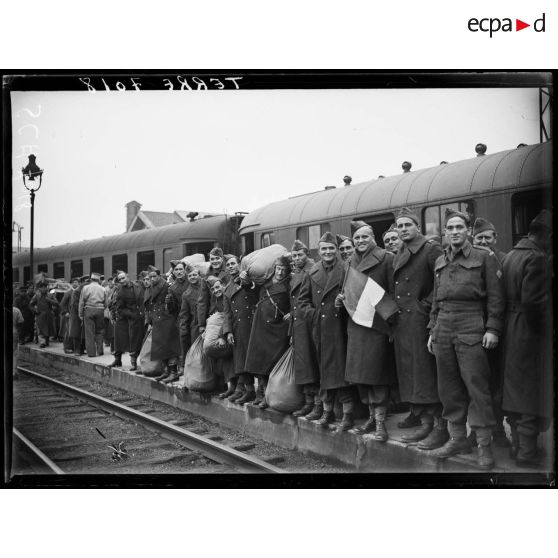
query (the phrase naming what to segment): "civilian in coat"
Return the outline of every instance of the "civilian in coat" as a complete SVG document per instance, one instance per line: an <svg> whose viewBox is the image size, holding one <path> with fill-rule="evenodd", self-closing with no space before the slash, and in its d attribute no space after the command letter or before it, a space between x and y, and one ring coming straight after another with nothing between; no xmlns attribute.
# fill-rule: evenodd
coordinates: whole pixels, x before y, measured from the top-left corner
<svg viewBox="0 0 558 558"><path fill-rule="evenodd" d="M493 443L500 447L509 447L509 442L505 433L503 423L504 417L502 409L502 385L503 387L501 345L488 352L489 363L491 371L490 388L496 425L492 433ZM478 217L475 221L473 227L473 245L487 248L493 251L500 265L502 265L506 254L497 249L497 233L493 224L482 218ZM470 441L476 445L475 431L471 429Z"/></svg>
<svg viewBox="0 0 558 558"><path fill-rule="evenodd" d="M305 396L305 402L303 407L293 412L293 416L298 417L306 416L314 411L321 417L323 410L320 394L320 378L316 350L312 335L312 322L300 306L298 301L304 276L310 271L315 264L314 260L308 257L308 246L296 239L291 249L291 255L294 266L290 287L290 313L286 316L290 321L290 333L293 350L295 380L296 384L301 385Z"/></svg>
<svg viewBox="0 0 558 558"><path fill-rule="evenodd" d="M199 330L201 334L205 329L206 321L210 314L210 310L211 304L215 302L212 298L211 289L204 278L201 284L197 305ZM218 278L222 281L223 286L227 285L230 279L225 267L224 256L222 249L218 247L211 249L209 255L210 267L208 275Z"/></svg>
<svg viewBox="0 0 558 558"><path fill-rule="evenodd" d="M358 430L364 434L375 430L374 439L385 442L388 436L385 424L391 384L395 383L395 373L392 348L390 344L390 327L376 312L371 329L355 323L349 317L348 324L347 359L345 373L346 381L357 385L362 402L369 407L369 420ZM377 246L372 227L363 221L352 221L351 228L355 249L350 265L373 280L388 293L393 293L393 254Z"/></svg>
<svg viewBox="0 0 558 558"><path fill-rule="evenodd" d="M179 318L182 302L182 296L189 284L186 278L186 265L182 262L173 260L171 263L173 271L172 272L174 279L173 283L169 286L169 297L168 309L172 314L177 316L177 326L179 330L181 353L178 365L178 371L176 376L172 375L162 381L164 383L170 383L177 380L184 372L184 363L185 357L190 345L190 338L189 334L183 334L180 330Z"/></svg>
<svg viewBox="0 0 558 558"><path fill-rule="evenodd" d="M537 438L539 433L549 428L553 415L553 323L552 270L547 254L552 248L552 214L545 210L531 222L528 237L520 240L504 259L504 285L507 304L507 319L505 328L503 357L504 365L503 406L511 426L512 436L512 448L516 456L517 464L521 466L540 466L540 459L537 453Z"/></svg>
<svg viewBox="0 0 558 558"><path fill-rule="evenodd" d="M404 442L419 442L420 449L435 449L444 445L448 439L447 424L442 417L442 407L438 396L436 361L427 348L429 315L431 310L435 262L442 253L442 247L434 240L428 241L420 232L419 216L405 207L399 214L396 220L396 227L403 244L394 256L394 298L399 308L394 329L395 359L401 400L410 403L413 416L420 419L418 430L402 436Z"/></svg>
<svg viewBox="0 0 558 558"><path fill-rule="evenodd" d="M327 232L320 238L318 249L321 261L315 264L308 273L303 275L298 302L299 306L298 314L311 322L314 343L316 348L320 377L321 399L324 410L320 418L319 413L322 407L318 406L305 417L308 421L317 419L320 426L325 427L334 421L334 402L336 394L343 408L343 417L338 429L347 430L353 426L353 398L349 387L345 380L345 371L347 336L347 316L342 304L336 304L337 297L341 291L344 277L344 268L338 255L337 239L331 232Z"/></svg>
<svg viewBox="0 0 558 558"><path fill-rule="evenodd" d="M90 280L89 276L82 276L79 280L79 286L72 292L70 302L69 330L70 340L70 345L73 346L74 355L79 356L84 352L85 331L82 322L79 317L79 302L82 289Z"/></svg>
<svg viewBox="0 0 558 558"><path fill-rule="evenodd" d="M165 368L163 374L155 378L158 382L174 374L177 375L177 366L181 351L176 315L169 311L167 304L172 299L168 292L169 287L165 280L161 277L160 270L150 265L148 269L151 286L145 293L145 308L148 318L148 323L152 325L152 342L151 361L161 360Z"/></svg>
<svg viewBox="0 0 558 558"><path fill-rule="evenodd" d="M29 303L29 307L36 317L36 324L39 336L43 338L40 344L40 349L49 346L49 341L50 337L55 336L56 332L53 319L54 313L54 309L58 306L58 302L54 296L48 293L48 283L45 281L40 281L37 285L37 291Z"/></svg>
<svg viewBox="0 0 558 558"><path fill-rule="evenodd" d="M73 343L70 336L70 328L69 323L71 299L73 292L79 287L79 278L73 278L71 282L71 288L65 292L60 303L61 330L63 331L63 344L65 353L73 353Z"/></svg>
<svg viewBox="0 0 558 558"><path fill-rule="evenodd" d="M288 257L282 256L275 261L273 276L265 282L261 289L252 324L245 365L245 372L250 373L258 379L258 384L255 400L251 403L262 408L268 407L264 395L268 377L273 368L289 346L289 323L283 319L289 313L290 307L289 298L291 263Z"/></svg>
<svg viewBox="0 0 558 558"><path fill-rule="evenodd" d="M19 292L14 301L14 305L20 310L24 320L23 328L19 337L19 341L22 345L32 340L34 336L34 321L35 323L34 315L29 306L30 301L34 294L33 287L31 286L23 286L19 288Z"/></svg>
<svg viewBox="0 0 558 558"><path fill-rule="evenodd" d="M137 359L141 350L144 334L144 317L142 313L144 291L140 285L131 281L126 272L118 270L115 280L116 286L112 296L110 306L111 316L114 323L114 344L115 348L114 359L110 367L122 367L122 353L130 352L131 371L137 371Z"/></svg>

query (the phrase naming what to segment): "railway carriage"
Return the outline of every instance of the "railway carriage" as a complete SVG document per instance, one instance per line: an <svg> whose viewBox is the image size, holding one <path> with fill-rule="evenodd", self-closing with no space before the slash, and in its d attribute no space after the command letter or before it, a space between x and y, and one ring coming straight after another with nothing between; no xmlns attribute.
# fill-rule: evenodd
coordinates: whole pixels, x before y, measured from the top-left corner
<svg viewBox="0 0 558 558"><path fill-rule="evenodd" d="M372 225L379 243L382 234L394 221L398 211L404 207L409 207L420 214L424 235L441 238L443 234L443 216L446 208L454 208L468 213L472 220L478 216L488 219L495 225L499 235L498 248L507 252L521 236L527 235L529 222L543 208L551 208L552 172L552 141L469 159L338 188L328 187L324 190L297 196L267 205L252 212L243 220L240 230L242 244L241 251L245 253L276 243L290 247L297 237L308 245L314 257L316 256L319 237L327 231L348 236L350 220L357 219L365 221Z"/></svg>

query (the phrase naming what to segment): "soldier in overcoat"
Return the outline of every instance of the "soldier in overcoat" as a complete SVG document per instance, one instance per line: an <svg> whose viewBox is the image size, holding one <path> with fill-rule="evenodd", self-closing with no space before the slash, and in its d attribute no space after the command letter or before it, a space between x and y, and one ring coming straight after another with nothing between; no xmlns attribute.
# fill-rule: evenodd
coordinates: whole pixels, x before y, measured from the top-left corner
<svg viewBox="0 0 558 558"><path fill-rule="evenodd" d="M505 330L503 358L504 364L503 406L512 430L512 446L518 465L536 466L540 465L537 453L537 436L550 426L553 414L553 354L552 350L553 326L552 271L547 252L552 248L552 217L549 211L544 210L531 222L528 237L520 240L504 259L503 267L507 317Z"/></svg>
<svg viewBox="0 0 558 558"><path fill-rule="evenodd" d="M199 296L201 282L201 278L198 270L189 266L186 268L187 272L188 286L182 295L181 303L181 307L179 315L179 329L181 336L188 337L188 349L199 334L197 310L197 303Z"/></svg>
<svg viewBox="0 0 558 558"><path fill-rule="evenodd" d="M79 302L82 289L90 280L90 276L83 276L79 278L79 286L72 292L69 309L70 309L69 322L70 345L73 345L74 354L77 356L81 355L84 351L85 337L85 331L82 322L79 317Z"/></svg>
<svg viewBox="0 0 558 558"><path fill-rule="evenodd" d="M143 290L140 284L130 280L126 272L117 270L115 281L116 286L111 298L110 305L111 316L114 322L114 343L115 349L114 360L110 367L122 367L122 353L130 352L131 368L132 372L137 370L137 359L141 350L144 334L144 316L142 311L143 303Z"/></svg>
<svg viewBox="0 0 558 558"><path fill-rule="evenodd" d="M63 330L63 344L65 353L72 353L74 348L70 335L70 307L73 291L77 289L79 285L79 278L73 278L71 281L71 288L65 292L60 303L61 330Z"/></svg>
<svg viewBox="0 0 558 558"><path fill-rule="evenodd" d="M49 338L56 335L53 318L54 309L58 307L59 303L54 296L48 293L48 283L45 281L40 281L37 285L37 291L29 303L29 307L36 317L36 324L39 334L43 339L39 347L43 348L49 346Z"/></svg>
<svg viewBox="0 0 558 558"><path fill-rule="evenodd" d="M483 247L471 245L467 238L470 232L468 215L447 209L445 229L449 245L435 263L435 282L432 307L429 324L430 336L427 345L436 358L438 377L438 391L443 407L443 416L448 422L450 439L443 447L433 450L433 455L440 458L446 458L459 453L471 453L470 443L466 436L466 422L475 431L478 445L478 463L481 468L490 469L494 464L491 442L491 434L495 424L489 385L491 373L487 353L498 345L503 326L504 300L500 267L493 252Z"/></svg>
<svg viewBox="0 0 558 558"><path fill-rule="evenodd" d="M259 297L260 288L248 278L246 271L239 273L238 258L233 256L227 260L227 267L232 279L225 289L223 298L224 302L224 326L223 331L229 344L233 346L233 355L234 371L238 378L236 386L232 394L228 391L223 394L228 400L241 405L255 400L256 396L254 385L254 376L245 372L245 365L253 318ZM229 265L236 259L236 267Z"/></svg>
<svg viewBox="0 0 558 558"><path fill-rule="evenodd" d="M345 380L357 385L362 402L369 406L369 419L358 431L364 434L375 430L374 439L385 443L388 436L385 424L391 385L396 381L393 351L390 342L391 329L387 322L376 312L371 329L357 324L349 317L347 329L348 335ZM372 227L363 221L352 221L350 225L355 249L350 265L373 280L388 293L393 293L393 254L377 246Z"/></svg>
<svg viewBox="0 0 558 558"><path fill-rule="evenodd" d="M258 384L255 400L251 403L266 409L265 390L267 383L267 379L273 368L289 346L289 323L284 318L290 311L290 302L289 298L291 263L288 257L282 256L277 259L275 263L273 276L262 285L253 318L245 365L245 372L250 373L258 379Z"/></svg>
<svg viewBox="0 0 558 558"><path fill-rule="evenodd" d="M336 395L343 408L343 416L338 428L341 432L354 426L352 391L345 379L345 369L347 345L347 314L341 303L336 305L337 297L342 289L345 269L338 254L337 238L331 232L327 232L320 238L318 249L321 261L315 264L308 273L303 275L299 298L299 313L311 323L314 343L316 348L319 370L322 407L318 406L304 418L308 420L319 419L318 424L323 427L334 422L334 402ZM318 413L323 409L321 418Z"/></svg>
<svg viewBox="0 0 558 558"><path fill-rule="evenodd" d="M24 319L24 322L20 337L19 337L21 345L33 339L34 335L34 315L29 307L29 303L34 294L32 285L20 287L18 295L14 298L14 304L21 312Z"/></svg>
<svg viewBox="0 0 558 558"><path fill-rule="evenodd" d="M290 336L293 349L295 381L297 385L302 385L305 398L304 407L293 412L293 417L306 416L314 410L321 415L323 410L320 395L319 372L316 350L312 336L312 322L300 306L298 301L304 276L315 264L314 260L308 257L308 246L296 239L291 249L291 256L293 263L293 271L290 288L290 310L288 317L290 324Z"/></svg>
<svg viewBox="0 0 558 558"><path fill-rule="evenodd" d="M202 333L205 329L206 321L210 314L210 306L215 302L210 287L204 278L201 283L197 305L199 331ZM224 287L229 283L230 277L225 266L223 250L219 247L215 247L210 251L209 256L210 267L208 275L219 279Z"/></svg>
<svg viewBox="0 0 558 558"><path fill-rule="evenodd" d="M173 374L177 375L177 364L181 352L179 335L176 315L166 307L171 298L168 292L169 286L161 276L159 268L149 265L148 269L151 286L145 292L144 299L148 322L152 327L152 340L151 361L161 360L165 368L164 373L154 379L158 381L165 379Z"/></svg>
<svg viewBox="0 0 558 558"><path fill-rule="evenodd" d="M434 281L434 269L436 260L443 252L441 246L433 240L427 240L420 232L420 222L418 216L407 208L403 208L396 219L396 227L402 243L394 258L394 299L399 308L394 327L394 341L397 377L401 400L410 403L413 416L419 418L420 426L416 431L403 435L402 439L407 442L420 441L419 448L424 449L435 449L442 446L449 438L446 421L441 417L442 409L438 394L436 360L427 348L429 315L431 310Z"/></svg>

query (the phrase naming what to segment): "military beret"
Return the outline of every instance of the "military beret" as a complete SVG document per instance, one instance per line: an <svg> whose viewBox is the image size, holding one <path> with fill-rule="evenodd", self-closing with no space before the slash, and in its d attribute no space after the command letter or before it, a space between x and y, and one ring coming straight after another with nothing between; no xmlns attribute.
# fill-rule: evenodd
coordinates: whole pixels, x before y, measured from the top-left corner
<svg viewBox="0 0 558 558"><path fill-rule="evenodd" d="M289 271L291 266L291 262L290 258L286 255L280 255L275 261L275 265L279 265L285 267L286 267Z"/></svg>
<svg viewBox="0 0 558 558"><path fill-rule="evenodd" d="M323 243L327 243L334 244L337 248L338 244L337 237L332 233L328 231L328 232L324 233L320 239L319 240L320 243L325 242Z"/></svg>
<svg viewBox="0 0 558 558"><path fill-rule="evenodd" d="M297 239L296 239L293 244L291 250L291 251L295 251L304 250L307 252L308 252L308 247L301 241Z"/></svg>
<svg viewBox="0 0 558 558"><path fill-rule="evenodd" d="M446 208L445 213L444 222L446 226L448 221L448 220L454 217L459 217L463 219L464 220L467 227L470 226L470 217L466 214L459 211L453 210L455 209Z"/></svg>
<svg viewBox="0 0 558 558"><path fill-rule="evenodd" d="M488 231L492 231L496 232L494 225L490 222L478 216L475 221L473 227L473 236L474 236L480 233Z"/></svg>
<svg viewBox="0 0 558 558"><path fill-rule="evenodd" d="M172 259L174 260L170 260L170 264L172 269L174 269L179 262L180 264L180 260L178 260Z"/></svg>
<svg viewBox="0 0 558 558"><path fill-rule="evenodd" d="M148 277L148 272L144 270L140 272L138 276L140 278L144 278Z"/></svg>
<svg viewBox="0 0 558 558"><path fill-rule="evenodd" d="M397 234L397 228L394 222L382 235L382 239L384 238L386 234L392 232L396 232Z"/></svg>
<svg viewBox="0 0 558 558"><path fill-rule="evenodd" d="M372 227L367 223L363 221L359 220L357 221L351 221L350 223L351 237L352 235L353 237L357 230L358 230L363 227L367 226L371 228L372 230Z"/></svg>
<svg viewBox="0 0 558 558"><path fill-rule="evenodd" d="M159 275L160 275L160 270L154 266L150 265L148 265L148 270L149 272L153 272Z"/></svg>
<svg viewBox="0 0 558 558"><path fill-rule="evenodd" d="M552 213L548 210L544 209L538 213L536 217L532 220L529 226L529 231L535 231L539 230L544 229L549 232L552 230Z"/></svg>
<svg viewBox="0 0 558 558"><path fill-rule="evenodd" d="M354 246L354 242L353 242L352 238L342 235L336 235L337 241L337 245L340 246L343 242L348 241Z"/></svg>
<svg viewBox="0 0 558 558"><path fill-rule="evenodd" d="M216 247L212 249L209 254L210 256L214 256L223 257L224 255L223 251L220 247Z"/></svg>
<svg viewBox="0 0 558 558"><path fill-rule="evenodd" d="M417 226L420 225L420 221L418 215L413 211L406 207L402 209L401 210L397 215L397 219L405 217L410 219L414 221Z"/></svg>

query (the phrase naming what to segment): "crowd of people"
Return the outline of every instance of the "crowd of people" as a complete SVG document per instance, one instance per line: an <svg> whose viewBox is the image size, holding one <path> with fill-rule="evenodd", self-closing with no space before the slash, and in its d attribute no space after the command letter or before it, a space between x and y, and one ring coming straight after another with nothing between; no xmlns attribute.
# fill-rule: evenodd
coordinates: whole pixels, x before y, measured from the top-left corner
<svg viewBox="0 0 558 558"><path fill-rule="evenodd" d="M122 354L129 351L132 371L139 373L138 357L149 328L152 336L151 359L163 362L163 371L155 380L165 383L176 382L184 372L184 360L192 344L206 329L208 318L218 311L225 315L219 346L232 348L232 356L218 367L223 386L218 397L239 405L252 404L266 409L266 387L269 374L291 344L293 350L295 380L304 396L304 404L292 414L326 427L335 422L334 405L341 405L342 417L335 427L341 432L353 429L383 443L390 437L385 423L391 404L405 402L409 413L397 426L407 431L402 439L440 458L471 452L476 445L478 465L486 470L494 467L493 445L507 446L518 465L536 467L542 463L537 438L552 424L553 411L552 216L545 209L531 222L528 237L521 239L507 255L498 250L495 226L478 217L471 228L469 215L448 209L445 218L445 247L421 234L419 216L405 207L382 237L384 249L377 244L373 227L362 221L351 221L351 237L325 233L318 242L319 262L310 259L308 246L296 239L289 254L278 257L267 280L259 285L240 267L241 259L216 247L209 254L209 272L204 277L194 265L174 260L168 277L152 265L132 281L124 270L105 280L98 274L75 278L59 304L48 292L45 282L14 300L22 315L18 326L22 343L31 340L34 320L44 348L50 342L53 309L58 305L65 352L99 357L108 345L114 355L113 367L122 367ZM397 308L388 317L377 308L370 324L361 325L347 309L345 289L349 268L369 278L375 292L386 293ZM368 408L368 421L355 429L355 405L359 401Z"/></svg>

